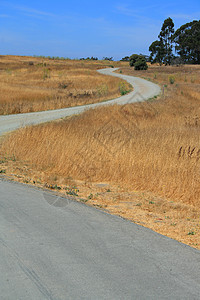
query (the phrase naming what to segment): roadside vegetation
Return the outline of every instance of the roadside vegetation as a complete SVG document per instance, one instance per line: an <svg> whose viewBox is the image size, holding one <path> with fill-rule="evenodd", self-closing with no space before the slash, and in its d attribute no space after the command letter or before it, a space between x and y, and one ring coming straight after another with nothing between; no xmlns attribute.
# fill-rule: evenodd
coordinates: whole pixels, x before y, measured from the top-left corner
<svg viewBox="0 0 200 300"><path fill-rule="evenodd" d="M94 103L114 98L121 95L121 86L123 82L124 90L129 91L130 87L127 83L117 78L104 76L95 71L107 67L122 66L126 64L122 62L116 62L105 60L101 61L91 60L74 60L53 58L35 57L0 56L0 115L22 113L39 111L56 109L87 104Z"/></svg>
<svg viewBox="0 0 200 300"><path fill-rule="evenodd" d="M159 83L162 88L162 95L149 100L143 103L129 104L122 106L117 105L90 110L78 116L74 116L63 120L21 129L3 138L0 150L1 156L1 170L8 176L12 174L21 181L39 185L63 192L67 195L79 196L79 200L122 216L156 231L200 249L200 225L199 221L200 211L200 184L199 180L200 160L200 66L181 66L177 67L153 65L144 71L136 71L130 67L121 67L119 73L138 76Z"/></svg>

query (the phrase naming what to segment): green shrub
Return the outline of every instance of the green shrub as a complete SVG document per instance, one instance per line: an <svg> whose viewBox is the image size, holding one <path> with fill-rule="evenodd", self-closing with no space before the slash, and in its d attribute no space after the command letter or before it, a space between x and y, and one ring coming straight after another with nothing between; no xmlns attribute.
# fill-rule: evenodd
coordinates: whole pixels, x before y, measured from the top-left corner
<svg viewBox="0 0 200 300"><path fill-rule="evenodd" d="M124 82L120 82L119 87L120 92L121 96L126 95L128 93L129 93L130 90L127 90L127 89Z"/></svg>
<svg viewBox="0 0 200 300"><path fill-rule="evenodd" d="M137 70L146 70L148 69L148 65L147 65L145 57L142 55L135 54L131 55L129 59L129 63L131 67L134 66L134 69Z"/></svg>
<svg viewBox="0 0 200 300"><path fill-rule="evenodd" d="M144 58L141 58L137 59L134 65L134 69L137 70L147 70L148 68L148 66L145 59Z"/></svg>
<svg viewBox="0 0 200 300"><path fill-rule="evenodd" d="M43 69L43 77L44 81L46 78L50 78L50 73L49 69Z"/></svg>
<svg viewBox="0 0 200 300"><path fill-rule="evenodd" d="M169 75L169 80L170 84L174 84L175 80L175 77L171 75L170 77Z"/></svg>
<svg viewBox="0 0 200 300"><path fill-rule="evenodd" d="M137 60L137 59L141 58L141 55L135 54L134 54L130 56L129 60L129 64L131 67L134 66Z"/></svg>
<svg viewBox="0 0 200 300"><path fill-rule="evenodd" d="M188 235L195 235L195 232L194 231L190 231L189 230Z"/></svg>

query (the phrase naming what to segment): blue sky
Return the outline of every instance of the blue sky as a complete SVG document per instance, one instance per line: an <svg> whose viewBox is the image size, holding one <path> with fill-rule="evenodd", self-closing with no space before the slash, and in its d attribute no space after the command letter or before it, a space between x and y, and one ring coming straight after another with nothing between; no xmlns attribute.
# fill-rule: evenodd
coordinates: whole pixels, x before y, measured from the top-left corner
<svg viewBox="0 0 200 300"><path fill-rule="evenodd" d="M23 55L31 55L62 56L72 58L78 58L92 56L96 56L101 59L103 56L114 57L115 60L134 53L138 53L148 54L148 48L151 43L156 40L164 20L170 16L173 20L176 28L195 19L199 21L200 15L200 0L163 0L124 1L102 0L97 2L93 1L68 1L60 0L54 1L50 0L8 1L4 1L0 0L0 54Z"/></svg>

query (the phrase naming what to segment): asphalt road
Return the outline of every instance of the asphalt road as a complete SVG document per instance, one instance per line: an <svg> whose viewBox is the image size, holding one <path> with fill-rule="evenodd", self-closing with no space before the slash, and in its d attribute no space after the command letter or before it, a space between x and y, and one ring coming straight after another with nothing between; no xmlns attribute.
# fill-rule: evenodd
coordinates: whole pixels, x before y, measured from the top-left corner
<svg viewBox="0 0 200 300"><path fill-rule="evenodd" d="M99 72L106 75L110 75L114 76L119 77L127 81L134 86L134 91L122 97L108 101L104 102L81 106L62 109L30 113L9 115L4 116L0 116L0 135L9 131L11 131L27 125L36 124L46 122L80 113L90 108L95 108L103 105L122 104L135 102L142 101L146 100L159 94L161 91L159 86L153 83L140 78L114 73L113 72L118 68L109 68L107 69L99 70Z"/></svg>
<svg viewBox="0 0 200 300"><path fill-rule="evenodd" d="M24 185L0 180L0 264L1 268L0 277L0 298L4 300L66 299L164 299L200 299L200 251L196 250L185 245L130 222L68 199L60 198L54 194Z"/></svg>

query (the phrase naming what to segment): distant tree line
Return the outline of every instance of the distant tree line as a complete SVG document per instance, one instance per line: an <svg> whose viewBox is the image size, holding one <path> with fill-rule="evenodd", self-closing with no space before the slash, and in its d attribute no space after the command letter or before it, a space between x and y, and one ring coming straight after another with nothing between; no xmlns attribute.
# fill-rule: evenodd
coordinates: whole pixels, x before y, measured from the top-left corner
<svg viewBox="0 0 200 300"><path fill-rule="evenodd" d="M33 55L33 57L46 59L55 60L72 60L70 58L66 57L53 56L49 56L37 55Z"/></svg>
<svg viewBox="0 0 200 300"><path fill-rule="evenodd" d="M175 31L174 28L174 23L170 17L166 19L162 25L161 30L158 36L158 40L155 41L149 46L150 56L134 54L130 56L126 56L121 59L121 61L129 61L130 66L134 66L135 70L146 70L148 67L146 62L156 63L168 65L175 64L188 64L186 63L195 64L200 64L200 21L195 20L191 22L185 24ZM173 55L175 51L176 55Z"/></svg>
<svg viewBox="0 0 200 300"><path fill-rule="evenodd" d="M129 61L129 56L125 56L125 57L120 60L122 61Z"/></svg>
<svg viewBox="0 0 200 300"><path fill-rule="evenodd" d="M183 63L200 64L200 20L198 21L195 20L191 22L185 24L175 31L174 28L174 23L171 18L167 18L164 22L157 40L152 43L149 48L150 54L150 63L157 63L162 64L169 65L173 63ZM178 55L177 57L173 53L173 48Z"/></svg>
<svg viewBox="0 0 200 300"><path fill-rule="evenodd" d="M113 61L113 57L103 57L103 59L101 60Z"/></svg>
<svg viewBox="0 0 200 300"><path fill-rule="evenodd" d="M99 60L97 59L99 58L95 57L91 56L93 57L81 58L79 59L81 60Z"/></svg>
<svg viewBox="0 0 200 300"><path fill-rule="evenodd" d="M91 56L93 57L81 58L79 59L81 60L99 60L97 59L99 58L95 57ZM113 57L103 57L102 60L113 61Z"/></svg>

